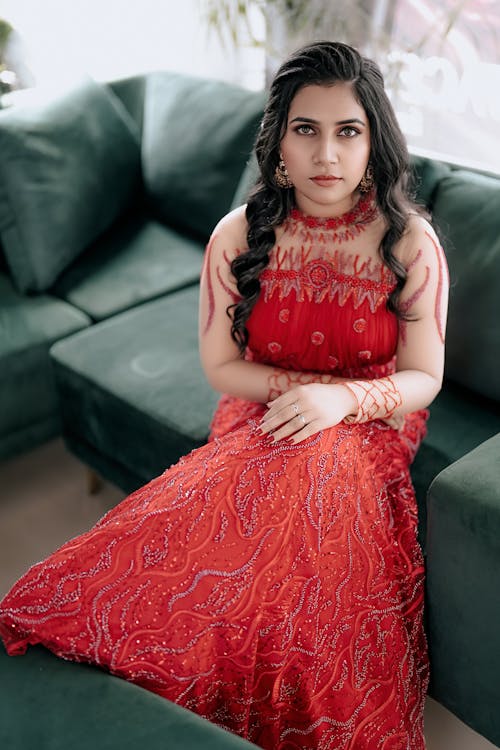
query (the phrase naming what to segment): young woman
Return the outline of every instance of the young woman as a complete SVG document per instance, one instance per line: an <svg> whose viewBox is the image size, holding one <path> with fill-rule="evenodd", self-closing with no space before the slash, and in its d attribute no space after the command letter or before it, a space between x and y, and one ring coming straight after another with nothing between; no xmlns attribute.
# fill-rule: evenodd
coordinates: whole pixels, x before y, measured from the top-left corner
<svg viewBox="0 0 500 750"><path fill-rule="evenodd" d="M224 394L213 421L211 440L113 509L92 530L67 544L20 579L0 606L0 631L10 654L23 653L29 644L40 643L66 659L93 662L170 699L268 749L417 750L424 748L422 713L429 672L423 628L423 562L416 536L417 512L408 467L425 432L426 408L440 390L443 368L447 286L446 262L434 231L409 200L406 190L408 155L377 66L345 44L321 42L302 48L283 64L273 82L256 147L261 176L247 204L229 214L216 227L207 250L201 286L200 341L202 363L211 384Z"/></svg>

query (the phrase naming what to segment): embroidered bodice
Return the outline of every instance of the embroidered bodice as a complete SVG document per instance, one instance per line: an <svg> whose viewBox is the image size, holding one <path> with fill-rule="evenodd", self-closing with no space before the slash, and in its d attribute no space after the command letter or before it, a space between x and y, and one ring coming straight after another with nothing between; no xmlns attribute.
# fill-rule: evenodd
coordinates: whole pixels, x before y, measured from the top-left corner
<svg viewBox="0 0 500 750"><path fill-rule="evenodd" d="M321 219L306 216L295 208L277 234L277 242L271 251L269 264L261 275L261 293L248 322L249 338L248 358L291 369L333 372L350 377L368 377L392 372L397 339L397 318L386 309L386 301L396 282L394 275L379 259L377 252L383 232L383 221L371 196L360 200L354 210L334 219Z"/></svg>

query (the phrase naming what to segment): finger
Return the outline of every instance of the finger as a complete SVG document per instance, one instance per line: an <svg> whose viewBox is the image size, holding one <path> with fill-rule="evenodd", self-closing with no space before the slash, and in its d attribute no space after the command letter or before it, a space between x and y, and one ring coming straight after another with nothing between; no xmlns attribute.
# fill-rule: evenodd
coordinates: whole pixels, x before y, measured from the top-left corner
<svg viewBox="0 0 500 750"><path fill-rule="evenodd" d="M266 421L274 417L285 408L297 402L297 398L291 393L286 393L279 397L273 401L267 404L268 410L262 418L262 421Z"/></svg>
<svg viewBox="0 0 500 750"><path fill-rule="evenodd" d="M321 424L319 419L314 419L307 424L301 429L288 438L287 442L290 444L296 444L302 442L307 439L314 435L322 429Z"/></svg>
<svg viewBox="0 0 500 750"><path fill-rule="evenodd" d="M264 420L261 420L260 427L261 432L265 434L274 430L297 417L300 417L300 408L297 401L285 406L276 413Z"/></svg>
<svg viewBox="0 0 500 750"><path fill-rule="evenodd" d="M307 417L303 414L295 416L269 435L276 441L282 440L291 436L307 427L308 422Z"/></svg>

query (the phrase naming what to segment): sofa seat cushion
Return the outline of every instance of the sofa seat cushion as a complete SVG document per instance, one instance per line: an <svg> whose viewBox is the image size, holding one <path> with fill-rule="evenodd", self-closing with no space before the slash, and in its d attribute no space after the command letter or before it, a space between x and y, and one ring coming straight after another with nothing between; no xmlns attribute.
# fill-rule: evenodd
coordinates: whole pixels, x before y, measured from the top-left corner
<svg viewBox="0 0 500 750"><path fill-rule="evenodd" d="M464 170L454 170L439 182L434 201L433 217L442 234L450 272L451 281L445 369L448 378L488 398L500 401L500 379L498 373L498 354L500 347L499 289L500 285L500 179L477 174Z"/></svg>
<svg viewBox="0 0 500 750"><path fill-rule="evenodd" d="M196 283L199 279L203 255L203 244L144 216L136 215L117 223L65 272L53 288L53 292L87 313L93 320L98 321L179 288Z"/></svg>
<svg viewBox="0 0 500 750"><path fill-rule="evenodd" d="M411 469L412 478L416 491L419 508L419 528L421 541L425 547L426 507L426 497L428 488L435 477L444 469L500 431L500 410L498 405L448 381L430 407L430 416L428 424L428 433L419 450Z"/></svg>
<svg viewBox="0 0 500 750"><path fill-rule="evenodd" d="M197 340L198 286L179 291L116 316L66 340L55 344L51 351L54 361L65 435L69 441L80 441L117 464L129 468L143 483L159 474L182 455L203 443L207 437L209 422L218 398L206 381L199 362Z"/></svg>
<svg viewBox="0 0 500 750"><path fill-rule="evenodd" d="M107 228L126 207L134 195L140 179L140 148L137 127L121 102L107 86L88 80L70 91L45 98L38 94L22 99L13 107L0 113L0 232L5 254L15 282L20 291L46 291L67 265Z"/></svg>
<svg viewBox="0 0 500 750"><path fill-rule="evenodd" d="M148 76L145 97L142 148L143 172L146 189L159 216L168 224L178 228L195 230L205 240L215 225L229 209L240 177L251 151L264 106L264 93L251 91L223 82L170 73L159 73Z"/></svg>
<svg viewBox="0 0 500 750"><path fill-rule="evenodd" d="M43 750L89 750L136 750L142 748L149 750L236 750L255 749L254 745L208 722L199 716L161 697L95 667L62 660L39 646L30 648L25 656L8 657L0 645L0 747L12 750Z"/></svg>
<svg viewBox="0 0 500 750"><path fill-rule="evenodd" d="M0 459L28 448L56 433L58 427L57 410L57 400L48 348L57 340L87 327L91 322L85 314L62 301L47 295L31 297L21 296L14 288L8 276L0 275Z"/></svg>

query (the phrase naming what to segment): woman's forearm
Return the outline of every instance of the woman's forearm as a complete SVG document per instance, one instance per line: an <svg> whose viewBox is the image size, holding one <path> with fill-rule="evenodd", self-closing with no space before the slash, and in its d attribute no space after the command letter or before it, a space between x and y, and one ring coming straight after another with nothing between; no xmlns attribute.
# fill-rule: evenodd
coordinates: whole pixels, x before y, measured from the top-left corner
<svg viewBox="0 0 500 750"><path fill-rule="evenodd" d="M222 393L252 401L263 403L267 403L297 386L312 383L334 384L344 382L346 378L325 374L310 372L301 372L279 368L264 364L237 359L223 364L206 372L207 378L214 389Z"/></svg>
<svg viewBox="0 0 500 750"><path fill-rule="evenodd" d="M346 418L346 422L363 422L378 419L386 419L397 415L401 416L410 412L427 407L433 400L441 388L441 382L428 373L417 370L400 371L389 377L370 380L356 380L346 381L342 384L349 390L353 397L353 410Z"/></svg>

